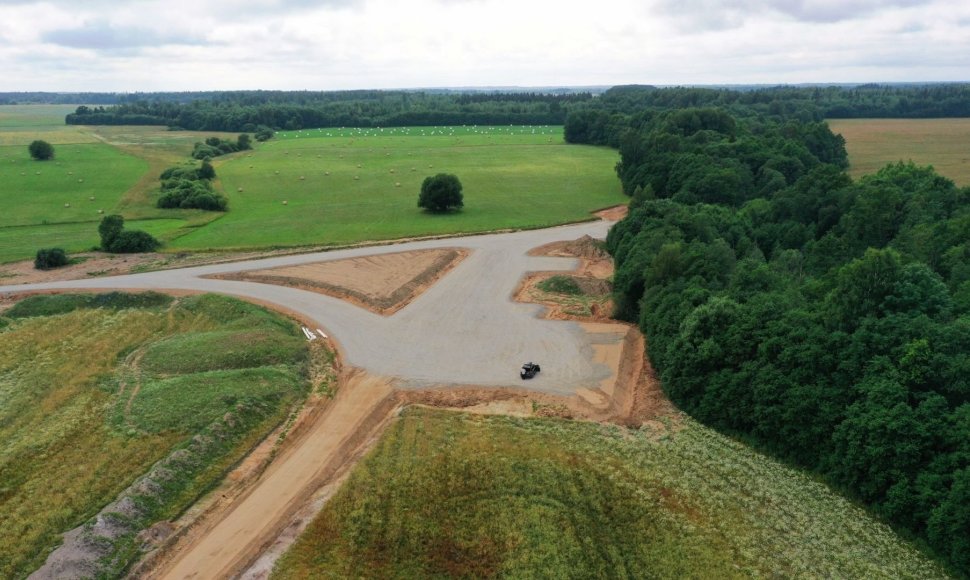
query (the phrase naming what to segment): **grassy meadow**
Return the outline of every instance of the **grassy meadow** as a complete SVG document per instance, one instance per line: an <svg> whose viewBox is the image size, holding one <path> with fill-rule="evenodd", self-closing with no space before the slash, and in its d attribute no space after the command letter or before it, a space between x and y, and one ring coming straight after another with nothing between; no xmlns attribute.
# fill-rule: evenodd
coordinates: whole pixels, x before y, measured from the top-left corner
<svg viewBox="0 0 970 580"><path fill-rule="evenodd" d="M946 573L881 523L819 483L686 418L678 430L660 427L632 430L586 422L473 415L414 407L406 410L276 566L272 578L356 577L360 578L487 577L603 578L607 577L708 578L783 577L944 578Z"/></svg>
<svg viewBox="0 0 970 580"><path fill-rule="evenodd" d="M63 125L63 118L75 106L0 106L0 194L9 209L0 218L0 263L31 258L39 247L59 246L71 252L87 250L98 243L96 225L103 214L122 213L132 228L145 229L166 242L165 251L331 245L415 236L548 226L590 218L589 211L626 202L613 171L618 155L610 149L564 144L561 127L428 127L372 129L318 129L277 133L275 138L251 151L218 158L215 163L219 178L215 185L230 198L229 213L156 209L158 174L169 166L188 163L193 144L210 136L235 139L236 133L170 131L162 127L84 127ZM455 173L463 181L466 207L461 213L443 216L428 215L415 206L422 179L439 172ZM55 144L56 158L49 162L31 161L25 146L38 137Z"/></svg>
<svg viewBox="0 0 970 580"><path fill-rule="evenodd" d="M175 240L172 248L189 249L339 244L433 234L539 227L586 219L592 210L626 202L613 171L617 152L604 148L569 145L562 142L561 127L533 128L516 127L430 128L352 130L317 130L278 134L278 138L258 146L257 150L217 160L216 169L231 207L224 217ZM415 206L423 178L441 172L458 174L464 188L465 208L457 214L431 216Z"/></svg>
<svg viewBox="0 0 970 580"><path fill-rule="evenodd" d="M285 416L306 390L306 344L294 323L251 305L220 296L196 296L178 300L152 293L133 295L121 294L38 296L20 302L0 317L0 522L0 578L20 578L40 566L65 532L85 522L157 462L178 449L185 451L200 436L219 443L208 446L197 462L175 470L159 494L135 499L147 511L139 527L176 516L222 477L228 468ZM137 549L126 537L109 548L122 568Z"/></svg>
<svg viewBox="0 0 970 580"><path fill-rule="evenodd" d="M931 165L942 175L954 181L959 186L970 186L970 119L841 119L828 121L833 132L842 134L845 139L851 165L849 171L854 178L874 173L889 163L911 160L920 165Z"/></svg>

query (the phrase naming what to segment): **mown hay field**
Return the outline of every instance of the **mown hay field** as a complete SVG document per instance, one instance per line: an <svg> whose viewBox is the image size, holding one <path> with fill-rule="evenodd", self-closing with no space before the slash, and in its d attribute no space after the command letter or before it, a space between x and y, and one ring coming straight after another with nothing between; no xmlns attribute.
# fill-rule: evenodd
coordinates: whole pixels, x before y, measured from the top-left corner
<svg viewBox="0 0 970 580"><path fill-rule="evenodd" d="M827 121L834 132L842 134L845 139L851 165L849 171L854 178L874 173L889 163L911 160L920 165L931 165L942 175L954 181L958 186L970 186L970 119L840 119Z"/></svg>
<svg viewBox="0 0 970 580"><path fill-rule="evenodd" d="M229 201L228 214L171 242L171 249L242 248L314 244L335 245L364 241L511 228L533 228L589 219L591 211L626 202L613 169L618 157L615 151L604 148L564 144L561 127L536 128L516 127L431 127L359 130L317 130L278 134L278 138L257 146L256 150L217 159L216 170ZM457 174L464 187L465 207L461 212L444 215L429 215L416 206L421 183L428 176L443 172Z"/></svg>
<svg viewBox="0 0 970 580"><path fill-rule="evenodd" d="M943 570L885 526L823 485L687 418L675 429L659 426L633 430L595 423L473 415L412 406L404 412L277 565L273 578L359 577L366 578L452 577L593 578L615 577L704 578L782 577L927 578L946 577Z"/></svg>
<svg viewBox="0 0 970 580"><path fill-rule="evenodd" d="M195 296L174 301L165 295L151 294L68 295L30 298L17 304L0 319L0 523L0 578L20 578L40 566L65 532L85 522L158 461L201 437L213 441L195 464L175 471L158 494L136 500L144 512L135 527L173 518L221 479L228 468L287 415L306 390L306 344L294 323L249 304L219 296ZM121 538L106 550L122 569L138 549L132 538Z"/></svg>
<svg viewBox="0 0 970 580"><path fill-rule="evenodd" d="M8 209L0 217L0 262L31 258L38 248L59 245L70 252L86 250L97 244L96 226L102 215L120 212L134 229L144 229L166 241L163 251L247 249L343 244L419 236L547 226L589 219L592 210L627 202L613 170L618 155L611 149L564 144L561 126L425 127L372 129L319 129L283 132L252 150L215 159L218 176L215 186L229 197L228 213L156 208L160 172L168 166L198 163L188 158L194 143L211 136L234 140L237 134L169 131L162 127L84 127L63 125L63 118L74 106L0 106L0 198ZM465 185L465 210L451 215L429 215L416 206L422 179L440 172L456 173ZM26 145L36 138L55 144L55 160L41 163L30 159Z"/></svg>

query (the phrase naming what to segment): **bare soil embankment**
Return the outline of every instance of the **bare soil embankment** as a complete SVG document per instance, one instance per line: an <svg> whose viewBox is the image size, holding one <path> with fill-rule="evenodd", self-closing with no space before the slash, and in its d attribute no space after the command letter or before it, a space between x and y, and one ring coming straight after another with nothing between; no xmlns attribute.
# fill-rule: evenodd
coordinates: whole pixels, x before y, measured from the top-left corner
<svg viewBox="0 0 970 580"><path fill-rule="evenodd" d="M260 270L213 276L222 279L247 281L274 284L316 292L345 300L381 315L390 315L404 307L452 269L469 254L467 250L456 248L435 249L404 252Z"/></svg>

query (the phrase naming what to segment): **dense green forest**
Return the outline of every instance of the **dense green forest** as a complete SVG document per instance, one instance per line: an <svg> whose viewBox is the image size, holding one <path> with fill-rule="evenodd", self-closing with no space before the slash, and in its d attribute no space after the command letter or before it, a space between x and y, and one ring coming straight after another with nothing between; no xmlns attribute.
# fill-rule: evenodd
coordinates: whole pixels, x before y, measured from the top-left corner
<svg viewBox="0 0 970 580"><path fill-rule="evenodd" d="M305 128L351 126L403 126L479 124L562 124L568 115L573 122L567 127L567 141L618 145L619 131L646 113L689 107L716 107L738 116L756 115L816 122L828 118L913 118L970 116L970 85L864 85L853 87L704 88L631 86L614 87L595 97L591 92L480 92L366 91L314 92L300 91L251 91L130 95L120 99L116 106L82 106L65 118L68 124L112 125L164 125L194 130L255 131L259 126L290 130Z"/></svg>
<svg viewBox="0 0 970 580"><path fill-rule="evenodd" d="M570 142L618 146L620 137L627 128L649 125L654 115L667 111L691 108L717 108L739 118L759 118L779 121L796 120L805 122L839 118L939 118L970 117L970 84L941 84L904 86L865 85L849 88L833 86L825 87L779 87L751 90L691 88L655 88L647 86L618 86L610 89L594 100L571 106L565 129L565 139Z"/></svg>
<svg viewBox="0 0 970 580"><path fill-rule="evenodd" d="M961 189L929 168L898 162L854 183L844 171L848 163L843 140L821 122L759 114L757 108L736 116L726 108L682 108L674 101L665 112L649 108L613 119L607 141L616 141L622 158L616 169L631 199L631 213L611 230L607 244L616 261L615 290L619 317L637 322L648 338L649 354L667 393L683 409L704 422L825 477L896 526L925 542L960 573L970 575L970 188ZM604 136L584 121L603 111L577 111L567 122L575 140L602 143Z"/></svg>
<svg viewBox="0 0 970 580"><path fill-rule="evenodd" d="M305 128L354 126L358 127L496 124L562 124L568 105L591 100L591 93L436 93L404 91L281 92L270 91L219 93L208 99L197 99L187 102L157 99L128 102L109 107L80 107L66 118L67 124L114 125L164 125L194 130L231 131L254 131L260 126L288 130Z"/></svg>

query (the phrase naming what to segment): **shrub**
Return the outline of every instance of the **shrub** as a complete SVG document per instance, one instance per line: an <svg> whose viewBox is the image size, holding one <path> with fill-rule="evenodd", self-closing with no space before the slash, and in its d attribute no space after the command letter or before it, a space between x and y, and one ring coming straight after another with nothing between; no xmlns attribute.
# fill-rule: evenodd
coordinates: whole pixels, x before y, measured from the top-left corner
<svg viewBox="0 0 970 580"><path fill-rule="evenodd" d="M54 147L49 143L42 140L35 140L27 147L32 158L36 160L48 160L54 158Z"/></svg>
<svg viewBox="0 0 970 580"><path fill-rule="evenodd" d="M440 213L460 209L463 205L462 185L456 175L440 173L432 177L427 177L422 184L418 202L418 206L434 213Z"/></svg>
<svg viewBox="0 0 970 580"><path fill-rule="evenodd" d="M577 282L572 278L567 276L557 275L542 281L537 286L542 290L548 292L573 295L580 295L583 293Z"/></svg>
<svg viewBox="0 0 970 580"><path fill-rule="evenodd" d="M155 251L161 244L158 240L146 232L139 230L123 230L114 238L107 250L113 253L137 253Z"/></svg>
<svg viewBox="0 0 970 580"><path fill-rule="evenodd" d="M107 250L112 244L114 240L121 232L124 226L124 218L120 215L115 214L106 216L101 220L98 230L101 240L101 248Z"/></svg>
<svg viewBox="0 0 970 580"><path fill-rule="evenodd" d="M260 142L266 141L270 139L274 136L273 130L267 127L259 127L255 133L255 139Z"/></svg>
<svg viewBox="0 0 970 580"><path fill-rule="evenodd" d="M36 269L43 270L47 270L67 265L69 261L64 250L60 248L48 248L38 250L36 255L34 264Z"/></svg>

